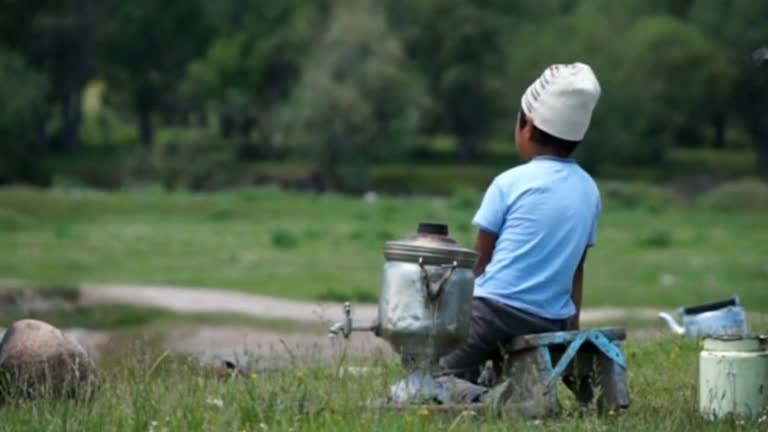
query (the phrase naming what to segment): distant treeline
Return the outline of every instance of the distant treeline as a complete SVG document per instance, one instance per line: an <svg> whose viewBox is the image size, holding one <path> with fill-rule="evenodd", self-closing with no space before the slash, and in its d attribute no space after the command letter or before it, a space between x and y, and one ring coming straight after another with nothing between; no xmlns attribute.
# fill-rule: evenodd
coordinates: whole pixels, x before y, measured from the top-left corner
<svg viewBox="0 0 768 432"><path fill-rule="evenodd" d="M206 1L106 0L10 0L0 2L0 183L23 181L45 183L50 180L43 160L52 155L80 155L94 144L131 149L137 161L158 171L168 159L311 160L323 181L332 187L349 190L365 188L372 163L406 161L427 155L445 141L456 161L479 161L498 143L510 144L521 93L549 64L580 61L592 64L603 86L603 96L579 159L595 173L605 166L661 164L672 147L752 148L763 171L768 168L768 2L747 0L291 0L269 1L229 0Z"/></svg>

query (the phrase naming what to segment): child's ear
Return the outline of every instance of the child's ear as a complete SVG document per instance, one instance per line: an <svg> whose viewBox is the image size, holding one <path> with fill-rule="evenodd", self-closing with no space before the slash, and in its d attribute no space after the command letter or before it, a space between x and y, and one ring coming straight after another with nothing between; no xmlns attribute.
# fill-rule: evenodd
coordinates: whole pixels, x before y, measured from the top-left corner
<svg viewBox="0 0 768 432"><path fill-rule="evenodd" d="M534 128L533 126L533 122L529 119L526 123L524 127L521 131L521 135L522 135L526 142L532 142L533 140L533 132Z"/></svg>

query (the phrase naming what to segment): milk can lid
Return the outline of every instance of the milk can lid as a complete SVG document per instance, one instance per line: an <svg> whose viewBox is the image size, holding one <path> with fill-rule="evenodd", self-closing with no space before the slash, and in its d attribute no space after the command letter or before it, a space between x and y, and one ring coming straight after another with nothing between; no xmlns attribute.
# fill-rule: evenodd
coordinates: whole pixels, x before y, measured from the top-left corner
<svg viewBox="0 0 768 432"><path fill-rule="evenodd" d="M420 259L426 265L434 265L451 264L455 261L458 267L472 268L477 260L477 255L475 251L463 247L449 236L448 226L444 224L423 222L419 224L417 232L402 240L386 242L384 246L384 254L387 261L419 262Z"/></svg>
<svg viewBox="0 0 768 432"><path fill-rule="evenodd" d="M766 336L722 336L718 337L705 338L704 342L704 349L708 351L716 351L745 352L762 351L766 351Z"/></svg>

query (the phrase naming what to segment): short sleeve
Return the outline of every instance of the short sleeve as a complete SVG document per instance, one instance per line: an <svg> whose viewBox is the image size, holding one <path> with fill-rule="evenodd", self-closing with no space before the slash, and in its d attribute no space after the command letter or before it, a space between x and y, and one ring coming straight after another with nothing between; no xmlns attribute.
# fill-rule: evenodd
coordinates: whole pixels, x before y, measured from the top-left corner
<svg viewBox="0 0 768 432"><path fill-rule="evenodd" d="M595 214L593 218L590 232L587 245L588 248L595 246L596 242L597 235L598 223L600 217L601 211L601 202L599 198L598 198L596 206Z"/></svg>
<svg viewBox="0 0 768 432"><path fill-rule="evenodd" d="M473 219L473 224L480 229L497 235L501 230L507 210L507 203L503 191L498 182L494 180L486 191L481 205Z"/></svg>

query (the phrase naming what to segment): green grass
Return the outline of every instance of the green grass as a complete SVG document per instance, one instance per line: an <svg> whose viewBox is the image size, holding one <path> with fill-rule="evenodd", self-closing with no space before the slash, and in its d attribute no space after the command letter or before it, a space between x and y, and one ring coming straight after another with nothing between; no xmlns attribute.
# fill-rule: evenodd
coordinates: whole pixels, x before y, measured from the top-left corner
<svg viewBox="0 0 768 432"><path fill-rule="evenodd" d="M383 242L411 234L420 220L440 220L449 223L454 237L466 246L473 244L474 230L470 223L482 194L466 190L448 198L381 198L371 203L359 198L286 192L267 188L208 194L145 192L96 192L85 190L56 190L0 189L0 278L14 278L56 285L71 285L83 281L182 285L223 288L300 299L339 301L346 296L355 300L376 300L381 275ZM620 190L620 194L607 196L596 248L590 252L586 268L585 306L612 305L670 307L713 300L739 293L749 310L768 311L768 228L765 212L719 211L676 204L638 187Z"/></svg>
<svg viewBox="0 0 768 432"><path fill-rule="evenodd" d="M668 339L661 341L630 341L626 344L632 405L626 413L598 416L591 410L579 412L571 395L560 385L559 394L563 409L560 416L542 421L529 421L482 416L437 415L414 408L400 412L376 411L365 406L366 402L384 397L388 388L401 374L398 365L382 360L371 360L361 364L374 368L375 373L364 378L338 377L335 366L325 367L307 365L287 370L233 378L217 378L195 363L153 351L128 349L119 357L104 363L101 386L92 402L43 400L4 407L1 431L282 431L425 431L429 430L474 431L528 430L641 431L699 431L762 430L766 425L757 421L727 421L711 423L697 416L697 358L699 347L693 342Z"/></svg>

